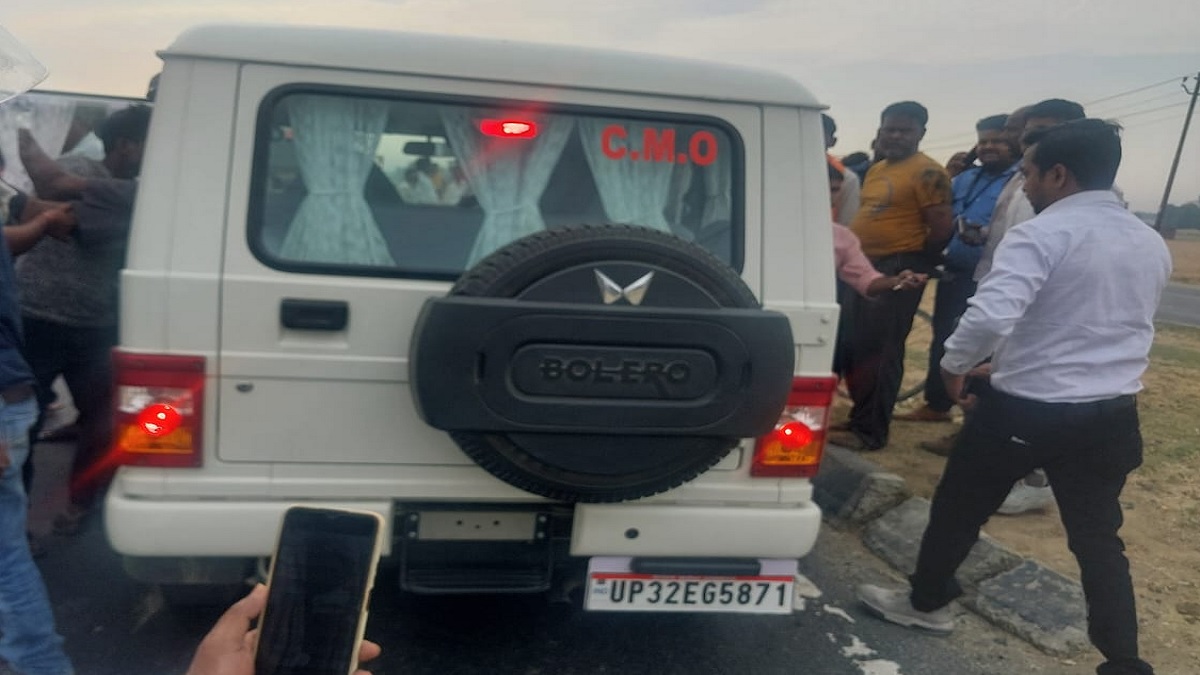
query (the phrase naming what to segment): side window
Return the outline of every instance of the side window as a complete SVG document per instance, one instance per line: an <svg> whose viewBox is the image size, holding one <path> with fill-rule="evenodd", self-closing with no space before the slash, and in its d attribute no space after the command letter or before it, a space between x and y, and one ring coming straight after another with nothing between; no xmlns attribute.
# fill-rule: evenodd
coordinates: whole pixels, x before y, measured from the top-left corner
<svg viewBox="0 0 1200 675"><path fill-rule="evenodd" d="M285 91L268 99L261 108L248 234L253 252L267 264L288 271L452 279L497 248L542 229L576 223L624 223L663 230L699 243L736 268L741 262L740 142L724 126L703 120L583 114L574 109L550 110L519 104L467 105L455 102L404 100L344 92Z"/></svg>

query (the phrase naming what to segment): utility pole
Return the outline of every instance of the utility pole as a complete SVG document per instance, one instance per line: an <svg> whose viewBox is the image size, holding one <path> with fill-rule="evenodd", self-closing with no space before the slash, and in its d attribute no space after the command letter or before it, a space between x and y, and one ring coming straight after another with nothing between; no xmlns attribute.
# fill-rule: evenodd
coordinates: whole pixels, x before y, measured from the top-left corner
<svg viewBox="0 0 1200 675"><path fill-rule="evenodd" d="M1181 85L1185 92L1191 95L1191 99L1184 122L1179 142L1169 174L1159 210L1155 218L1154 229L1160 231L1167 207L1170 194L1184 147L1185 141L1200 91L1200 72L1194 78L1192 91L1188 90L1186 84L1187 78L1185 77Z"/></svg>

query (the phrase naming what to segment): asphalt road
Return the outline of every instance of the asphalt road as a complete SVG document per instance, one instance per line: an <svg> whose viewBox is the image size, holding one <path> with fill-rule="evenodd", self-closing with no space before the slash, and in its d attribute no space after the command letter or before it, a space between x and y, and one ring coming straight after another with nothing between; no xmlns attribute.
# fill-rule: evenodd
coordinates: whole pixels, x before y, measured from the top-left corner
<svg viewBox="0 0 1200 675"><path fill-rule="evenodd" d="M534 597L413 598L395 593L395 569L381 567L366 635L384 646L384 655L371 669L378 675L480 675L484 674L561 675L609 673L671 675L803 673L817 675L1008 675L1015 672L1062 675L1092 672L1081 665L1060 663L965 612L951 639L912 632L868 617L853 601L853 587L863 581L896 581L899 577L863 548L856 535L825 528L815 552L802 562L801 571L811 581L802 610L789 617L709 615L594 614ZM48 552L40 562L77 675L179 675L185 671L193 649L218 615L219 609L179 611L166 608L157 589L128 580L105 540L99 518L92 518L76 538L51 537ZM35 486L39 524L46 525L46 507L61 499L61 493L45 484L65 470L69 448L45 445L39 449L40 486Z"/></svg>
<svg viewBox="0 0 1200 675"><path fill-rule="evenodd" d="M591 614L533 597L411 598L391 593L394 570L381 569L366 635L384 646L384 655L371 669L378 675L477 675L503 673L527 675L565 675L605 673L670 675L806 673L821 675L1007 675L1015 672L1063 675L1073 669L964 612L952 639L916 633L873 619L856 606L851 594L856 582L896 579L850 535L826 530L815 553L803 562L802 571L813 583L803 610L790 617L707 615ZM80 537L55 541L50 552L41 562L62 632L79 675L178 675L185 671L193 649L220 612L215 609L182 612L165 608L156 590L127 580L95 521Z"/></svg>
<svg viewBox="0 0 1200 675"><path fill-rule="evenodd" d="M1200 286L1179 284L1169 284L1164 291L1156 317L1157 321L1193 326L1200 326Z"/></svg>

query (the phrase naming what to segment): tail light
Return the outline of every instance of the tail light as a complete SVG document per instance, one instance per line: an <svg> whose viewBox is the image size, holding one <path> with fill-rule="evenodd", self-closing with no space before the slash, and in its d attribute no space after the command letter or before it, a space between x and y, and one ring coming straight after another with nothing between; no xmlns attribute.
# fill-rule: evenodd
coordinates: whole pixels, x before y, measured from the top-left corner
<svg viewBox="0 0 1200 675"><path fill-rule="evenodd" d="M115 434L109 464L161 467L196 467L202 464L201 432L202 428L205 373L205 357L193 356L136 354L117 350L114 354L115 394Z"/></svg>
<svg viewBox="0 0 1200 675"><path fill-rule="evenodd" d="M774 430L758 439L750 471L753 477L812 477L817 473L823 453L829 416L837 381L834 377L815 378L798 377L793 379L792 388L785 407Z"/></svg>

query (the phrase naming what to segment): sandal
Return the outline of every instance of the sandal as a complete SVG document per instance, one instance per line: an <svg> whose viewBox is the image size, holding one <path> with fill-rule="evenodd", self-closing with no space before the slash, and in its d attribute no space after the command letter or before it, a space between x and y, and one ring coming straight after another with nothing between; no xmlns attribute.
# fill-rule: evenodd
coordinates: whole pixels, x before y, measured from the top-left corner
<svg viewBox="0 0 1200 675"><path fill-rule="evenodd" d="M53 531L56 535L67 536L72 536L78 533L82 526L83 522L91 512L89 509L75 505L70 505L65 512L56 515L53 521Z"/></svg>
<svg viewBox="0 0 1200 675"><path fill-rule="evenodd" d="M38 436L38 442L64 442L76 440L80 431L75 423L71 423L42 431Z"/></svg>

